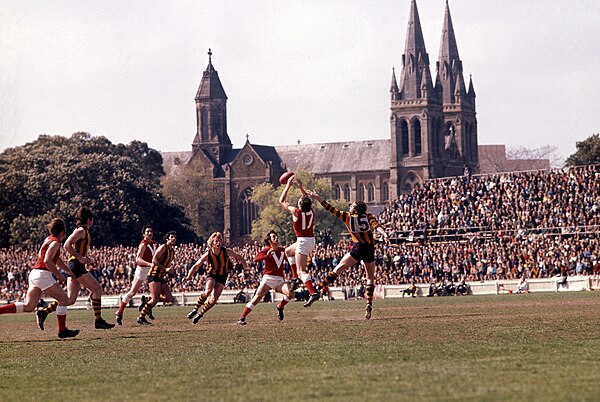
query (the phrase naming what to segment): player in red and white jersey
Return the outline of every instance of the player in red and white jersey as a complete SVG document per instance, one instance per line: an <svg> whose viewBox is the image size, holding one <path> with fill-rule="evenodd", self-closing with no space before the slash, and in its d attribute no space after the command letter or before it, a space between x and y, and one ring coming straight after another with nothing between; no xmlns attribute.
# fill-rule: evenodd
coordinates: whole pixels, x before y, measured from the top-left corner
<svg viewBox="0 0 600 402"><path fill-rule="evenodd" d="M285 257L285 249L279 245L278 235L274 230L270 230L267 234L264 240L266 247L261 250L254 258L254 262L264 262L264 269L262 278L258 289L251 301L247 303L240 318L237 322L238 325L246 325L246 317L271 289L284 295L283 300L277 305L278 317L280 321L284 319L284 307L293 296L293 291L290 286L285 280L284 267Z"/></svg>
<svg viewBox="0 0 600 402"><path fill-rule="evenodd" d="M43 294L45 294L57 300L58 304L56 310L58 325L58 337L63 338L75 337L79 332L79 330L70 330L66 328L66 321L67 307L69 299L67 294L57 282L65 282L65 276L59 271L58 267L62 269L70 275L74 275L60 257L61 243L66 238L66 226L62 219L57 218L52 220L48 226L50 234L45 240L40 248L36 262L29 275L29 286L26 297L25 302L17 302L8 304L0 307L0 314L13 313L30 312L34 311ZM38 324L43 331L43 324L38 321Z"/></svg>
<svg viewBox="0 0 600 402"><path fill-rule="evenodd" d="M142 234L143 238L138 247L136 258L136 268L134 277L129 292L121 296L121 302L119 308L116 313L116 321L118 325L122 325L123 313L126 306L139 290L148 276L148 272L152 264L152 260L156 251L157 246L153 239L153 228L149 225L145 225L142 229ZM143 296L142 304L145 304L145 297ZM154 319L150 312L149 318Z"/></svg>
<svg viewBox="0 0 600 402"><path fill-rule="evenodd" d="M315 214L312 208L312 203L311 199L305 191L300 180L299 181L294 174L288 180L279 200L280 203L285 210L291 213L292 217L294 230L297 237L297 241L286 248L286 255L290 264L292 275L292 290L296 289L298 282L298 277L300 278L309 292L311 303L319 299L320 295L314 288L311 277L306 271L308 259L315 246L314 228L315 218ZM299 199L296 208L286 201L287 194L294 182L297 182L302 195Z"/></svg>

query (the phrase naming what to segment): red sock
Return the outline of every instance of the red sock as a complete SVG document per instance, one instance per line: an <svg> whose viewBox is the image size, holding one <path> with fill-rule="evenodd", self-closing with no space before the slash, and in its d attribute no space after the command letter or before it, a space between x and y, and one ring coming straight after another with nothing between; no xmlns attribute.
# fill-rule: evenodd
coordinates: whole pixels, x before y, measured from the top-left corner
<svg viewBox="0 0 600 402"><path fill-rule="evenodd" d="M298 277L297 268L296 264L291 264L290 269L291 269L292 279L297 279Z"/></svg>
<svg viewBox="0 0 600 402"><path fill-rule="evenodd" d="M63 332L66 328L66 315L57 315L58 327L58 331L59 333Z"/></svg>
<svg viewBox="0 0 600 402"><path fill-rule="evenodd" d="M15 313L16 313L16 306L13 302L9 304L2 306L0 306L0 314Z"/></svg>
<svg viewBox="0 0 600 402"><path fill-rule="evenodd" d="M304 284L307 289L311 295L315 293L317 293L316 292L313 286L312 280L308 280L304 282Z"/></svg>
<svg viewBox="0 0 600 402"><path fill-rule="evenodd" d="M243 312L241 316L241 318L245 318L252 310L250 308L246 307L245 307Z"/></svg>
<svg viewBox="0 0 600 402"><path fill-rule="evenodd" d="M284 307L289 301L284 299L282 300L281 300L279 304L278 303L277 308L284 308Z"/></svg>
<svg viewBox="0 0 600 402"><path fill-rule="evenodd" d="M126 303L122 301L121 300L120 306L117 312L118 315L122 315L125 307L126 307Z"/></svg>

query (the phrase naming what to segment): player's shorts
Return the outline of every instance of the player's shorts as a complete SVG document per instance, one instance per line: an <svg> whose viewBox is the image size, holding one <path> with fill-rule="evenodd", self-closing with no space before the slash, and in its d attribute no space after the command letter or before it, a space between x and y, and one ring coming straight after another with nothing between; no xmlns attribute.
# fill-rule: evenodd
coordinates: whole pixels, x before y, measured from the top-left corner
<svg viewBox="0 0 600 402"><path fill-rule="evenodd" d="M372 244L358 243L354 243L354 244L350 252L351 257L358 261L362 261L368 263L374 262L374 252L375 246Z"/></svg>
<svg viewBox="0 0 600 402"><path fill-rule="evenodd" d="M285 283L285 279L282 277L274 275L263 275L263 276L260 283L262 286L263 284L273 289L282 284Z"/></svg>
<svg viewBox="0 0 600 402"><path fill-rule="evenodd" d="M312 252L315 247L315 238L313 237L298 237L296 243L296 251L297 253L309 256Z"/></svg>
<svg viewBox="0 0 600 402"><path fill-rule="evenodd" d="M36 287L44 291L52 286L57 283L51 272L47 270L39 269L32 269L29 275L28 279L29 287Z"/></svg>
<svg viewBox="0 0 600 402"><path fill-rule="evenodd" d="M223 275L221 275L209 273L208 275L207 273L207 277L214 278L216 283L218 283L224 285L226 284L227 276L227 274Z"/></svg>
<svg viewBox="0 0 600 402"><path fill-rule="evenodd" d="M141 280L143 281L147 279L150 267L143 267L137 266L136 269L134 277L134 280Z"/></svg>
<svg viewBox="0 0 600 402"><path fill-rule="evenodd" d="M147 276L147 280L149 283L154 282L164 284L168 283L166 282L168 281L164 278L159 276Z"/></svg>
<svg viewBox="0 0 600 402"><path fill-rule="evenodd" d="M79 260L75 259L74 260L70 260L68 263L68 268L73 272L75 279L77 279L82 276L88 273L88 271L85 267L85 264L81 263Z"/></svg>

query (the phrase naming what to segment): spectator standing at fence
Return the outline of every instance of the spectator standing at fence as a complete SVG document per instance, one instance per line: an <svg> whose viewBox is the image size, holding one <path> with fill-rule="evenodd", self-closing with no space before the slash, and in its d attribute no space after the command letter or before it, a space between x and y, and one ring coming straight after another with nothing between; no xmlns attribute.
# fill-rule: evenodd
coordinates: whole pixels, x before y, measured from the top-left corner
<svg viewBox="0 0 600 402"><path fill-rule="evenodd" d="M367 293L367 304L365 310L365 319L370 319L372 312L372 304L375 287L375 267L374 258L375 242L373 230L377 230L387 243L388 235L373 215L367 212L367 207L364 202L358 201L351 204L349 212L341 211L334 207L326 201L317 193L313 191L309 193L311 197L319 201L324 208L343 222L350 233L353 241L353 245L351 251L345 255L335 268L324 278L320 285L322 287L327 287L333 283L338 277L343 272L361 260L364 265L367 278L366 295ZM312 297L304 304L309 306L315 301Z"/></svg>
<svg viewBox="0 0 600 402"><path fill-rule="evenodd" d="M76 221L77 227L67 239L65 243L65 249L70 256L68 262L68 267L74 275L67 280L67 291L69 298L68 305L73 305L77 299L82 286L90 291L91 302L95 317L95 321L94 325L96 329L112 329L114 325L107 322L101 317L101 298L103 290L97 279L87 270L86 265L93 266L97 264L88 256L91 240L90 229L94 223L94 216L90 208L86 207L80 207L76 214ZM48 314L56 310L58 303L54 302L44 310L38 310L38 322L41 328Z"/></svg>
<svg viewBox="0 0 600 402"><path fill-rule="evenodd" d="M296 242L286 248L286 255L290 264L292 275L292 291L298 286L298 275L309 293L309 300L313 299L318 300L319 295L314 288L312 278L307 270L308 259L314 248L316 243L314 233L315 214L312 208L312 203L311 199L303 188L302 182L293 175L288 180L280 196L279 201L283 208L291 214L294 231L297 238ZM286 199L289 191L294 182L297 182L298 186L302 193L297 203L297 207L292 206Z"/></svg>
<svg viewBox="0 0 600 402"><path fill-rule="evenodd" d="M57 303L56 311L58 324L58 338L67 338L74 337L79 334L79 330L71 330L66 327L66 320L68 300L68 295L57 282L65 282L65 277L58 268L62 269L69 275L73 274L60 257L61 243L66 238L66 227L63 219L55 218L48 224L49 235L44 241L38 253L34 266L29 275L29 285L25 302L15 302L0 307L0 314L28 312L34 311L43 295L45 294L56 299ZM43 320L37 324L44 330Z"/></svg>
<svg viewBox="0 0 600 402"><path fill-rule="evenodd" d="M123 314L126 306L137 293L147 278L149 270L152 265L153 256L155 255L157 245L153 240L153 228L149 225L145 225L142 230L142 234L143 238L138 247L136 258L136 268L134 277L129 292L122 296L119 308L116 313L116 321L118 325L122 325ZM149 312L148 316L153 320L152 312ZM145 304L145 297L143 296L142 304Z"/></svg>
<svg viewBox="0 0 600 402"><path fill-rule="evenodd" d="M279 245L278 235L274 230L270 230L267 234L264 240L265 246L254 258L254 262L264 262L265 266L260 284L255 295L245 307L240 318L237 322L238 325L246 325L246 317L271 289L284 295L283 299L277 306L278 318L281 322L284 318L284 306L293 298L294 293L290 286L285 280L284 265L286 253L284 248Z"/></svg>
<svg viewBox="0 0 600 402"><path fill-rule="evenodd" d="M193 324L197 324L202 317L216 304L224 288L227 279L228 273L233 267L230 257L231 256L241 263L244 269L248 269L248 265L242 256L233 250L222 246L223 242L223 235L219 232L212 233L207 242L209 249L193 264L183 282L189 281L198 268L207 262L208 267L206 275L206 285L205 290L199 297L193 309L187 316L188 319L193 319Z"/></svg>
<svg viewBox="0 0 600 402"><path fill-rule="evenodd" d="M172 301L172 295L170 287L166 278L166 274L171 274L173 271L171 264L174 260L175 252L174 248L177 240L177 235L175 231L169 231L165 236L165 244L161 245L156 251L152 260L152 265L148 273L147 279L150 289L151 297L144 300L140 307L141 311L136 322L141 325L150 325L151 323L146 320L146 316L150 314L154 306L160 301L168 303Z"/></svg>

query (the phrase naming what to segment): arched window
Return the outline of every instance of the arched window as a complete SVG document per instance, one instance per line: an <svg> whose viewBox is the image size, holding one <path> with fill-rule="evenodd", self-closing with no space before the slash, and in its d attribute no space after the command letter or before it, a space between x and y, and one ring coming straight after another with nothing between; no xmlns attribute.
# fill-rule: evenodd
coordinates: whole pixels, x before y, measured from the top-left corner
<svg viewBox="0 0 600 402"><path fill-rule="evenodd" d="M359 184L357 187L357 201L365 201L365 188L364 184Z"/></svg>
<svg viewBox="0 0 600 402"><path fill-rule="evenodd" d="M346 201L350 201L350 186L347 184L345 184L344 187L344 200Z"/></svg>
<svg viewBox="0 0 600 402"><path fill-rule="evenodd" d="M415 154L416 155L420 155L422 151L421 127L420 121L418 120L414 120L413 123L414 148Z"/></svg>
<svg viewBox="0 0 600 402"><path fill-rule="evenodd" d="M389 199L389 187L388 182L384 181L382 184L382 201L388 201Z"/></svg>
<svg viewBox="0 0 600 402"><path fill-rule="evenodd" d="M375 199L375 187L373 183L369 183L367 187L367 199L369 202L373 202Z"/></svg>
<svg viewBox="0 0 600 402"><path fill-rule="evenodd" d="M252 191L251 187L243 191L240 198L239 209L241 211L240 216L240 236L250 235L252 228L252 223L258 216L258 207L251 201Z"/></svg>
<svg viewBox="0 0 600 402"><path fill-rule="evenodd" d="M338 200L340 199L341 195L341 188L337 183L334 187L334 198Z"/></svg>
<svg viewBox="0 0 600 402"><path fill-rule="evenodd" d="M402 120L400 123L401 143L401 154L405 156L409 154L409 140L408 125L406 121Z"/></svg>
<svg viewBox="0 0 600 402"><path fill-rule="evenodd" d="M209 133L208 124L208 112L204 107L201 111L201 138L204 142L208 140L208 131Z"/></svg>

